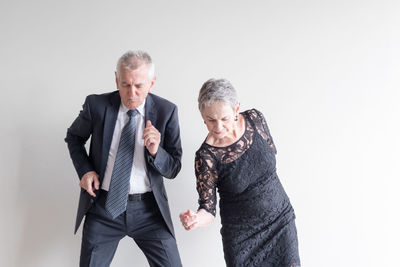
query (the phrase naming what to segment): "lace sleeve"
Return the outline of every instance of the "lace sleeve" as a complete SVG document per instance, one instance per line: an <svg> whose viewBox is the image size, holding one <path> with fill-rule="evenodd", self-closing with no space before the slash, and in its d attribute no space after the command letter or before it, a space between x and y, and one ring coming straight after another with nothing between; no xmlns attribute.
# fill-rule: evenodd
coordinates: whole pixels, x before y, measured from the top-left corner
<svg viewBox="0 0 400 267"><path fill-rule="evenodd" d="M256 126L257 130L262 137L266 140L269 145L273 150L276 155L277 151L271 135L267 124L265 119L262 113L259 111L255 109L253 109L250 111L250 115Z"/></svg>
<svg viewBox="0 0 400 267"><path fill-rule="evenodd" d="M204 209L215 217L216 211L217 198L216 195L216 190L217 174L215 166L215 161L210 154L205 151L206 150L201 149L196 153L195 164L195 172L197 179L197 190L199 194L199 198L198 202L199 204L199 209Z"/></svg>

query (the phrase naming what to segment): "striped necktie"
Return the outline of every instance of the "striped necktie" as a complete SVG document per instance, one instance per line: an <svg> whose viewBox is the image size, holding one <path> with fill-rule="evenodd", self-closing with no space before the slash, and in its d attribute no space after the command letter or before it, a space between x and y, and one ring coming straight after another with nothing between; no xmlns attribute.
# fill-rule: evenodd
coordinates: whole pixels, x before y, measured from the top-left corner
<svg viewBox="0 0 400 267"><path fill-rule="evenodd" d="M135 110L129 110L127 113L129 117L129 120L123 129L121 135L113 170L105 207L112 217L114 219L126 210L128 195L130 187L130 180L135 144L135 117L139 111Z"/></svg>

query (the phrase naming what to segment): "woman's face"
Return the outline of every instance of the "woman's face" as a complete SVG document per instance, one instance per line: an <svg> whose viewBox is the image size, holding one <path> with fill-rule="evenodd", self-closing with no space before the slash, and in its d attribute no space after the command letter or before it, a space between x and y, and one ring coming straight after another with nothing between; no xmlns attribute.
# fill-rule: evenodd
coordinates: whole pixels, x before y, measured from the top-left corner
<svg viewBox="0 0 400 267"><path fill-rule="evenodd" d="M215 102L208 106L205 106L201 112L203 118L209 132L215 139L221 139L225 137L232 132L234 125L235 121L235 117L239 109L239 102L235 111L232 109L231 105L223 102Z"/></svg>

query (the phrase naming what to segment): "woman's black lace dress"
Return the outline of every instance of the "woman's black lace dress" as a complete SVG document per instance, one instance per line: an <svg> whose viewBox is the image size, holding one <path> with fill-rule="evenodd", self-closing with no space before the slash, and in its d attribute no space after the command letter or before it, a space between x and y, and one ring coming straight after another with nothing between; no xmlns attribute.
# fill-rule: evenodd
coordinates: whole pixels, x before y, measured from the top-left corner
<svg viewBox="0 0 400 267"><path fill-rule="evenodd" d="M246 122L246 129L244 135L235 143L226 147L217 147L209 145L204 142L196 153L195 168L197 179L197 189L199 193L199 209L204 209L215 216L217 199L216 194L217 187L220 197L220 213L222 226L221 231L225 259L227 266L243 267L248 266L279 267L300 266L300 261L298 253L298 245L294 211L276 173L275 162L276 149L263 115L258 110L252 109L242 113Z"/></svg>

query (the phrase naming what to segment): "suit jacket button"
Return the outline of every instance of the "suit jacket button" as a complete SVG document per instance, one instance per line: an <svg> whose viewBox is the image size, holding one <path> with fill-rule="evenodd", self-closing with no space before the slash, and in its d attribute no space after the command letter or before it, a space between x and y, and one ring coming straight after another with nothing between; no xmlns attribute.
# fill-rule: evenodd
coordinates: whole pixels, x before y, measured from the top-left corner
<svg viewBox="0 0 400 267"><path fill-rule="evenodd" d="M94 204L92 203L94 203L94 200L92 199L90 199L90 203Z"/></svg>

